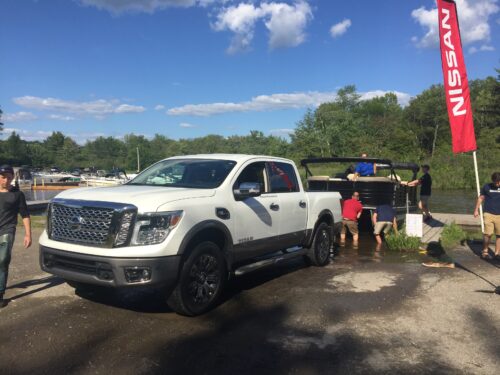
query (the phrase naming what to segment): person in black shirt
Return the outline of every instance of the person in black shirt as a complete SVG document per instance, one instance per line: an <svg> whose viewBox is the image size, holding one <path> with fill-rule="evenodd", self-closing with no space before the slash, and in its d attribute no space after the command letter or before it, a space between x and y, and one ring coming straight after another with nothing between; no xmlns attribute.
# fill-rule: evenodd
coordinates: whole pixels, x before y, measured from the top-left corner
<svg viewBox="0 0 500 375"><path fill-rule="evenodd" d="M8 302L3 298L6 287L11 256L11 252L14 242L18 217L19 213L22 217L25 230L24 245L27 249L31 244L31 227L30 218L24 194L17 188L11 186L14 174L12 166L7 165L2 165L0 168L0 308L5 307Z"/></svg>
<svg viewBox="0 0 500 375"><path fill-rule="evenodd" d="M412 186L419 185L421 186L420 192L420 196L419 207L422 212L424 216L424 221L426 222L432 219L429 207L429 202L431 194L432 186L432 179L429 173L430 168L429 165L423 165L422 170L424 174L418 179L410 182L408 182L408 186Z"/></svg>
<svg viewBox="0 0 500 375"><path fill-rule="evenodd" d="M500 172L494 172L491 177L492 183L484 185L476 202L476 206L474 212L474 217L479 217L479 207L484 201L484 215L483 213L484 221L484 227L483 248L482 257L487 259L491 258L489 254L489 245L492 234L496 234L495 257L500 260Z"/></svg>

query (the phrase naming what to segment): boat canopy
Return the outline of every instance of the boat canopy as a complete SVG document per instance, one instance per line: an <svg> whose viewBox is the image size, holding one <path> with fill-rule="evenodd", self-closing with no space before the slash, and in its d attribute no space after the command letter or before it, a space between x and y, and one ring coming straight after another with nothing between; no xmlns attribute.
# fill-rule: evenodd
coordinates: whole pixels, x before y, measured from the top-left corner
<svg viewBox="0 0 500 375"><path fill-rule="evenodd" d="M312 158L302 159L300 163L306 170L306 176L311 176L313 175L309 169L308 164L340 163L359 163L363 162L368 163L374 163L377 165L377 169L390 169L393 175L395 170L409 170L413 172L413 177L415 180L419 167L416 163L406 162L394 162L388 159L376 158L350 157L327 157L325 158Z"/></svg>

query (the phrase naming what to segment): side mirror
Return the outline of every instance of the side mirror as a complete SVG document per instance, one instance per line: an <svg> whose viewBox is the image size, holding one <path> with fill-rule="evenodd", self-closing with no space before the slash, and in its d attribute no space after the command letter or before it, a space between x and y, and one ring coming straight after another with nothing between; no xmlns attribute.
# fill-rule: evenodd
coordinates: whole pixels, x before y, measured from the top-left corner
<svg viewBox="0 0 500 375"><path fill-rule="evenodd" d="M233 193L236 200L243 200L250 197L256 197L261 195L262 193L262 187L260 183L246 182L244 182L240 184L238 188L233 190Z"/></svg>

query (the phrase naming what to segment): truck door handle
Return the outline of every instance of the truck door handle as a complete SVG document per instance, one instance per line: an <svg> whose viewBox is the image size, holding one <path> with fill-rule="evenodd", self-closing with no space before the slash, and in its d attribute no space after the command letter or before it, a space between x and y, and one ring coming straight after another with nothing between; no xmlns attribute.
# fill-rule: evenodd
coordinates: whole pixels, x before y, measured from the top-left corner
<svg viewBox="0 0 500 375"><path fill-rule="evenodd" d="M306 202L302 200L299 202L299 206L302 208L305 208L306 206Z"/></svg>
<svg viewBox="0 0 500 375"><path fill-rule="evenodd" d="M270 206L270 209L274 211L278 211L279 209L279 205L274 203L273 202Z"/></svg>

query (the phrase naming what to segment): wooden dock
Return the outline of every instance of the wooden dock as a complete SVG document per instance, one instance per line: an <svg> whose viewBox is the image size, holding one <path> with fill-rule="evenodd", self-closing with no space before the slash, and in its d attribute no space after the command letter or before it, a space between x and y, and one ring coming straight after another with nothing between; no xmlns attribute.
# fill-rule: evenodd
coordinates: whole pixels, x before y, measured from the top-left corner
<svg viewBox="0 0 500 375"><path fill-rule="evenodd" d="M476 218L472 215L460 214L436 213L432 213L433 219L426 223L423 223L423 233L422 242L427 243L436 241L436 243L440 239L442 231L445 225L449 225L453 222L458 225L463 226L480 227L480 217Z"/></svg>

